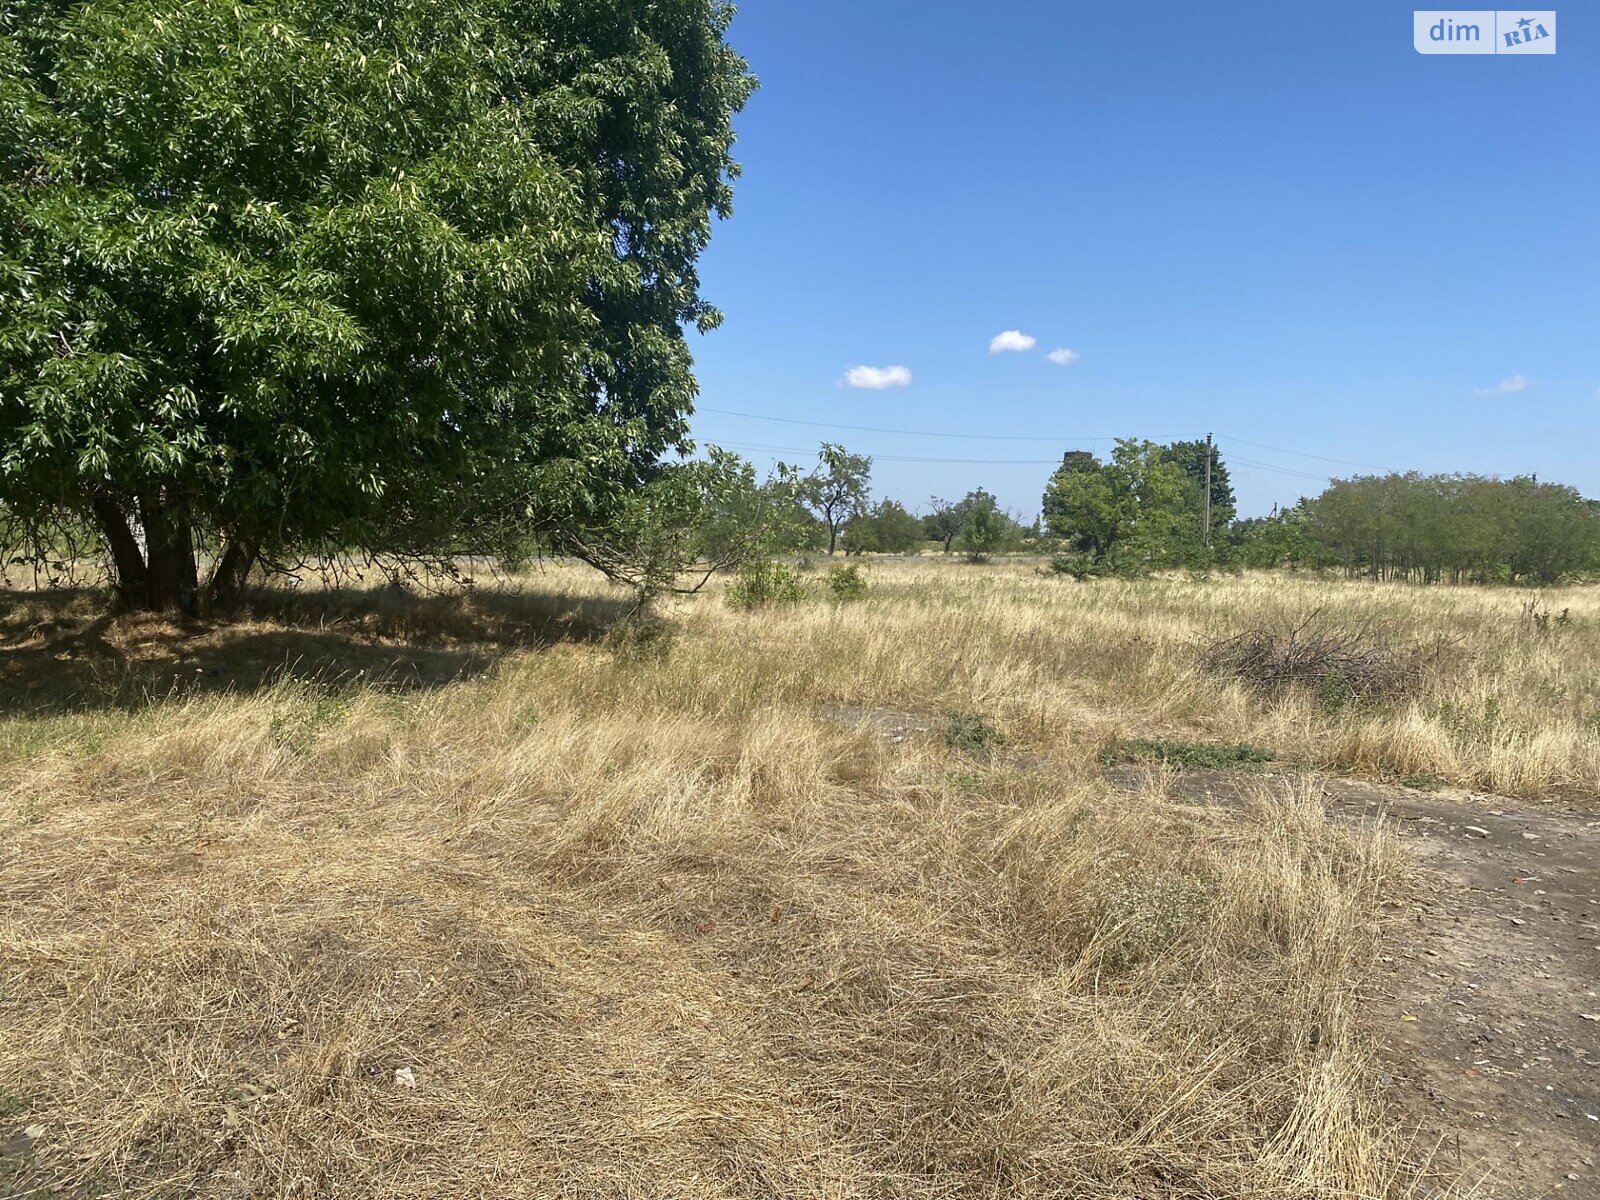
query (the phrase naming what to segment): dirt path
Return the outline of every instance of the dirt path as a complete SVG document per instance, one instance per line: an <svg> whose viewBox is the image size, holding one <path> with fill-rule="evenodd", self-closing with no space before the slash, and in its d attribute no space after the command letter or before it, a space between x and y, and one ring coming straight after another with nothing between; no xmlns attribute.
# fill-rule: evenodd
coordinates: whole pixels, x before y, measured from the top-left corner
<svg viewBox="0 0 1600 1200"><path fill-rule="evenodd" d="M1418 894L1405 899L1404 930L1389 947L1374 1003L1381 1027L1392 1031L1387 1047L1397 1097L1420 1124L1425 1142L1439 1142L1438 1167L1482 1183L1485 1196L1515 1200L1555 1195L1565 1200L1600 1200L1600 845L1600 814L1559 804L1530 805L1470 794L1436 795L1342 779L1321 780L1331 812L1362 819L1388 814L1420 865ZM1255 777L1195 770L1181 775L1176 790L1195 799L1227 800ZM1112 781L1134 783L1133 775L1114 768Z"/></svg>
<svg viewBox="0 0 1600 1200"><path fill-rule="evenodd" d="M1335 789L1335 808L1386 809L1397 822L1422 866L1424 893L1413 901L1412 936L1392 947L1388 994L1377 998L1390 1022L1397 1086L1428 1119L1428 1131L1444 1139L1446 1164L1485 1178L1489 1195L1600 1198L1600 886L1596 849L1600 819L1583 812L1509 807L1491 798L1439 800L1407 795L1339 795Z"/></svg>

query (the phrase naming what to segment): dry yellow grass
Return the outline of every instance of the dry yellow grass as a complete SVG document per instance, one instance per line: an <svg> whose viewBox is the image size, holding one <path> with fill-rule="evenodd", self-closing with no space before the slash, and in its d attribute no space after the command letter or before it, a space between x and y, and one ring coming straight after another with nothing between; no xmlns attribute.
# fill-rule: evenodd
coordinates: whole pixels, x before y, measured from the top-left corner
<svg viewBox="0 0 1600 1200"><path fill-rule="evenodd" d="M1411 591L1283 580L1070 584L1012 565L874 564L868 601L739 614L709 594L675 606L679 636L665 655L628 656L578 637L507 653L489 674L440 686L279 684L118 708L53 709L0 722L0 1111L39 1135L0 1164L0 1182L125 1196L596 1197L1400 1196L1413 1190L1404 1127L1389 1119L1356 997L1379 946L1381 905L1402 866L1386 834L1329 822L1308 791L1263 779L1246 805L1211 809L1171 800L1157 774L1136 794L1109 788L1095 756L1110 733L1241 739L1364 770L1420 771L1522 791L1595 782L1593 598L1550 597L1578 620L1549 636L1521 630L1514 594ZM1452 631L1461 664L1397 714L1328 715L1300 697L1270 703L1198 675L1191 648L1200 636L1317 605L1382 611L1408 631ZM554 613L602 610L604 589L562 569L538 580ZM1004 741L991 757L947 745L940 733L949 710L991 721ZM427 626L352 623L379 664ZM1499 712L1481 745L1450 727L1448 703L1472 714L1492 696ZM104 633L119 647L161 632L134 622ZM228 637L279 636L282 627L259 619ZM162 660L180 678L195 649Z"/></svg>

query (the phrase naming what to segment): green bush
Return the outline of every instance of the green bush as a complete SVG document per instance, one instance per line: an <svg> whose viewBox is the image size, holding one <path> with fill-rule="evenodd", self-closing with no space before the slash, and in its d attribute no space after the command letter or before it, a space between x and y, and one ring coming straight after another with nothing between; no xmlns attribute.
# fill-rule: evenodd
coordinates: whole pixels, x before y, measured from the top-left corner
<svg viewBox="0 0 1600 1200"><path fill-rule="evenodd" d="M1150 572L1147 567L1130 556L1097 558L1086 552L1056 553L1049 561L1046 573L1069 576L1078 581L1101 578L1139 579L1147 577Z"/></svg>
<svg viewBox="0 0 1600 1200"><path fill-rule="evenodd" d="M1183 768L1228 769L1236 768L1253 769L1275 761L1274 751L1246 744L1210 744L1158 739L1129 739L1113 738L1100 752L1101 762L1106 765L1128 762L1160 762Z"/></svg>
<svg viewBox="0 0 1600 1200"><path fill-rule="evenodd" d="M987 759L1001 740L998 730L975 713L951 712L946 715L945 744L952 750L980 759Z"/></svg>
<svg viewBox="0 0 1600 1200"><path fill-rule="evenodd" d="M805 582L796 571L780 563L762 561L748 564L739 570L736 580L727 589L726 600L732 607L747 610L773 605L796 603L806 598Z"/></svg>
<svg viewBox="0 0 1600 1200"><path fill-rule="evenodd" d="M1059 575L1067 575L1078 581L1094 578L1107 574L1103 563L1097 561L1087 553L1061 553L1052 556L1048 564L1047 572Z"/></svg>
<svg viewBox="0 0 1600 1200"><path fill-rule="evenodd" d="M273 713L269 725L269 735L276 745L297 755L308 755L322 736L343 721L352 708L349 695L338 692L309 688L290 697L288 703Z"/></svg>
<svg viewBox="0 0 1600 1200"><path fill-rule="evenodd" d="M869 584L857 565L831 567L827 573L826 582L831 598L838 602L847 602L865 598Z"/></svg>

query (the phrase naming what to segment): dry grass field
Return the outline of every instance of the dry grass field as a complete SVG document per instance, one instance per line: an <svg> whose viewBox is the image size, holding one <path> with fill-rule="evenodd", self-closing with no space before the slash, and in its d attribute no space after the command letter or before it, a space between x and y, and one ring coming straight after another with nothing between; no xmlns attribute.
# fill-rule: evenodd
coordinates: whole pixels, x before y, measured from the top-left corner
<svg viewBox="0 0 1600 1200"><path fill-rule="evenodd" d="M411 601L385 593L262 597L248 620L230 628L99 617L88 598L10 596L0 617L0 861L0 1195L150 1197L1384 1197L1451 1194L1386 1096L1377 1038L1361 1002L1409 866L1383 826L1330 820L1309 788L1260 774L1233 806L1185 802L1155 747L1256 747L1290 764L1530 798L1600 793L1600 593L1410 588L1289 577L1072 583L1019 563L869 562L867 598L738 612L714 590L667 606L675 637L641 649L604 634L618 597L578 567L546 568L502 592ZM1423 657L1410 694L1366 704L1299 689L1266 696L1199 665L1207 640L1315 614ZM1111 787L1105 760L1132 756L1141 786Z"/></svg>

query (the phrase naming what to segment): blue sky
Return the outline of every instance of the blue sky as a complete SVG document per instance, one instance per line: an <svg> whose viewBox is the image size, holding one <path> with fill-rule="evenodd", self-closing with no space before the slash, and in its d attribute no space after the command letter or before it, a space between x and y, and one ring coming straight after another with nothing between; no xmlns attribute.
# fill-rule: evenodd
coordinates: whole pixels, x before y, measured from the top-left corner
<svg viewBox="0 0 1600 1200"><path fill-rule="evenodd" d="M1600 3L1559 8L1555 56L1421 56L1412 47L1412 8L1388 4L977 4L938 0L745 0L730 35L763 84L737 122L742 166L732 219L719 225L701 265L705 295L727 315L722 329L693 341L701 390L695 437L740 449L756 462L809 460L823 437L875 455L874 490L913 505L982 485L1030 519L1051 467L1040 462L904 461L914 459L1057 460L1066 448L1108 449L1111 436L1218 437L1246 516L1321 490L1325 476L1367 468L1536 474L1600 494ZM841 387L849 367L909 370L909 386ZM1037 339L1032 350L991 353L991 340L1009 329ZM728 411L823 423L826 428L726 415ZM840 427L949 432L940 439ZM1048 361L1057 348L1077 353L1070 366Z"/></svg>

